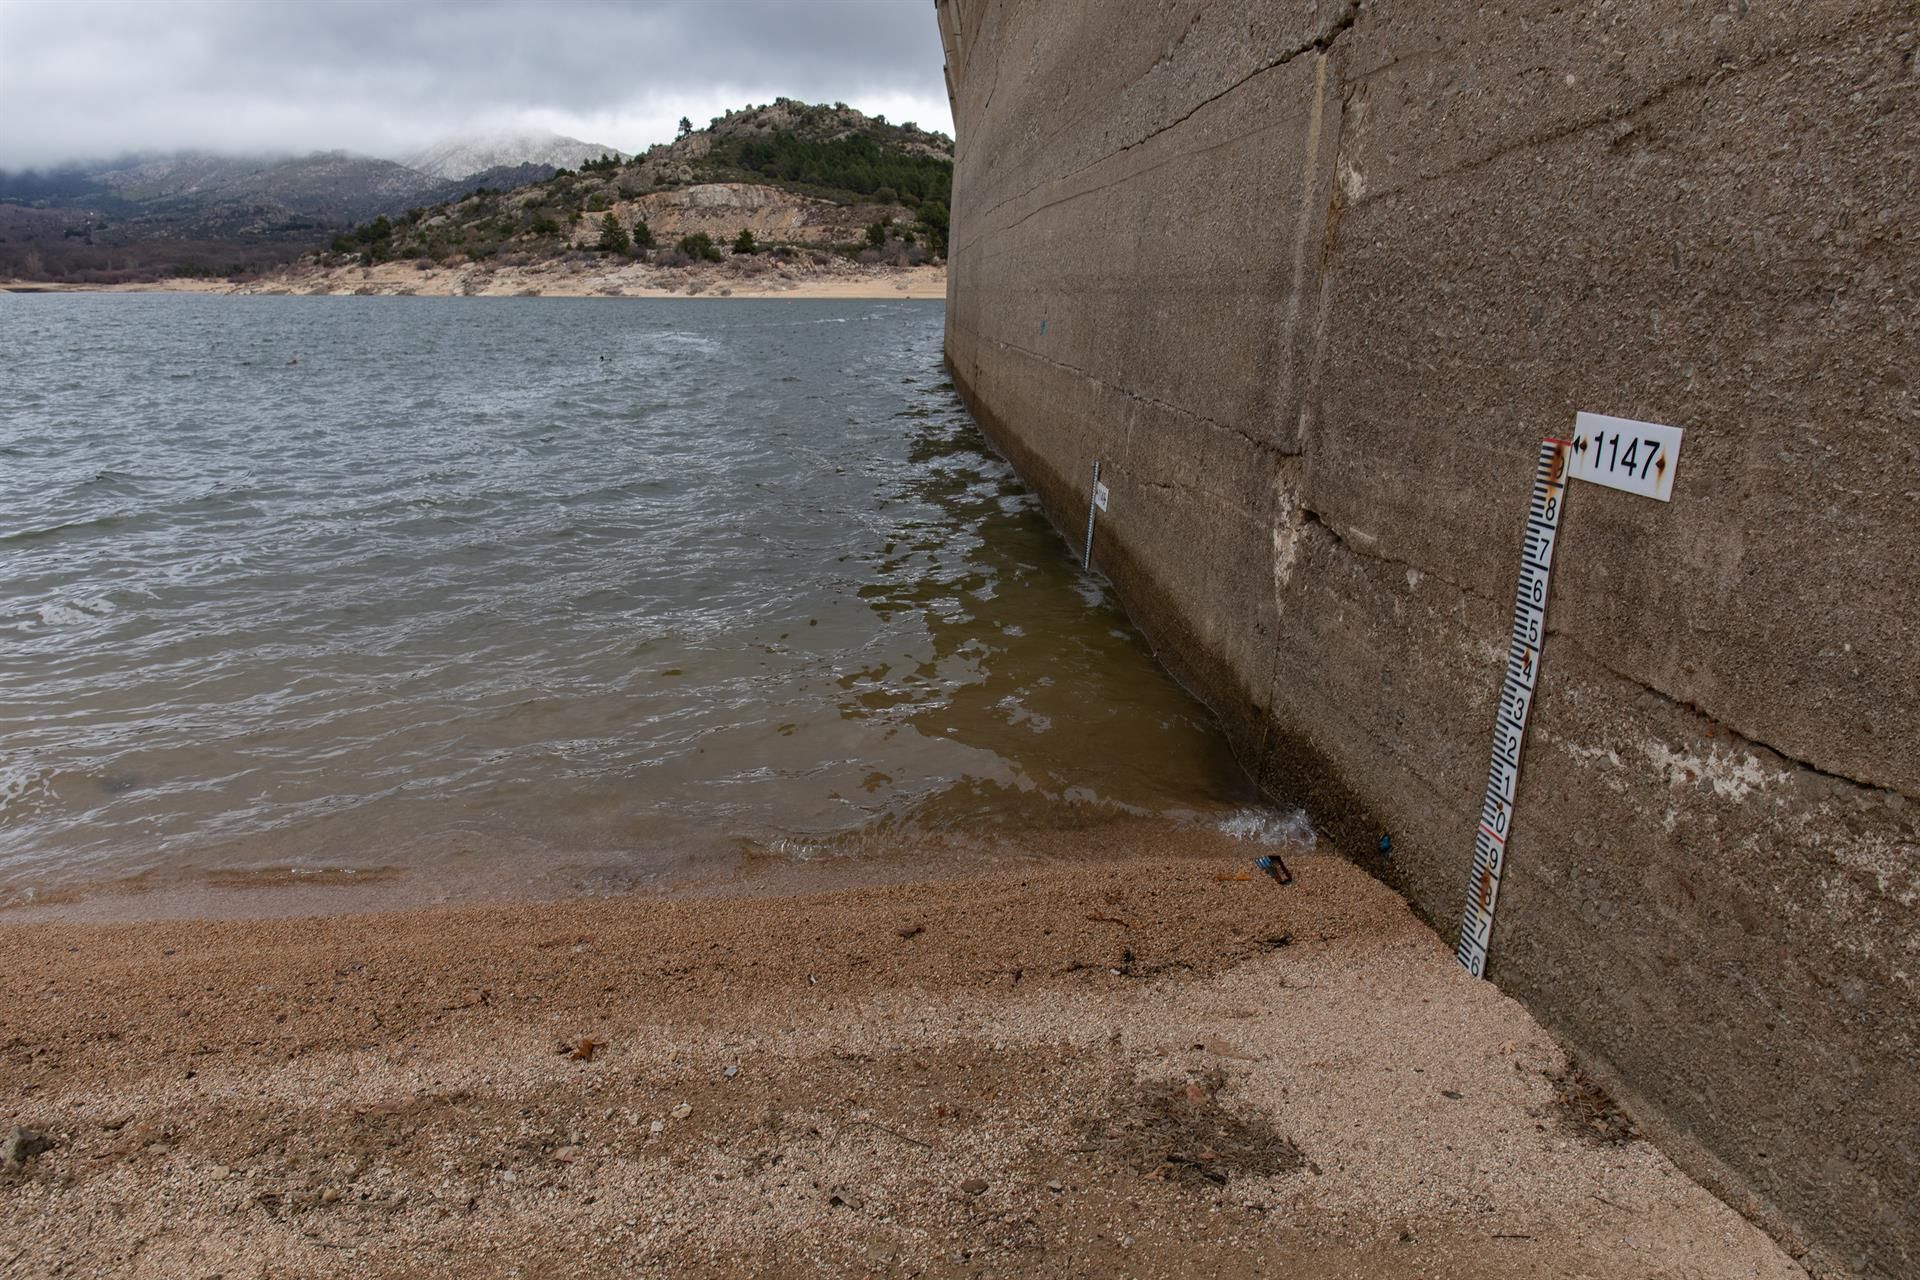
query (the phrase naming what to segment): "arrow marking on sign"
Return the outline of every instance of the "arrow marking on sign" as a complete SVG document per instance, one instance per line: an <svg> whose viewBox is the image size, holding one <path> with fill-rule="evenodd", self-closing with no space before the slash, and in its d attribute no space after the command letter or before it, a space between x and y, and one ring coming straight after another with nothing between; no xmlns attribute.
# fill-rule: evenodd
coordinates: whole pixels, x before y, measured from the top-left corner
<svg viewBox="0 0 1920 1280"><path fill-rule="evenodd" d="M1682 428L1582 411L1577 413L1570 467L1571 478L1664 502L1669 500L1684 436Z"/></svg>

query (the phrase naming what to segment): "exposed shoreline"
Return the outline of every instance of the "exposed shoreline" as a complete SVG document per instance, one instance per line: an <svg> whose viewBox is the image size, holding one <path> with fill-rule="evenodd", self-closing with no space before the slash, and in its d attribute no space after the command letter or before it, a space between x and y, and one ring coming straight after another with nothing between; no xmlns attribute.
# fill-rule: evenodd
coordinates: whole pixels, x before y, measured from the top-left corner
<svg viewBox="0 0 1920 1280"><path fill-rule="evenodd" d="M99 285L16 281L0 284L0 293L185 293L218 295L560 297L604 297L895 300L945 299L947 275L944 266L906 268L847 266L835 270L769 269L745 274L721 267L657 268L635 262L586 269L560 262L490 268L466 266L421 268L412 262L341 268L299 268L243 282L178 277L149 282Z"/></svg>
<svg viewBox="0 0 1920 1280"><path fill-rule="evenodd" d="M1249 847L1198 835L1179 849L1118 839L1096 857L870 887L670 900L648 897L282 920L0 925L0 1017L7 1029L0 1121L46 1130L54 1145L0 1181L0 1273L414 1275L665 1273L1055 1274L1377 1276L1790 1276L1802 1273L1760 1232L1685 1178L1568 1075L1565 1055L1513 1000L1466 976L1397 895L1338 857L1293 857L1294 885L1247 875Z"/></svg>

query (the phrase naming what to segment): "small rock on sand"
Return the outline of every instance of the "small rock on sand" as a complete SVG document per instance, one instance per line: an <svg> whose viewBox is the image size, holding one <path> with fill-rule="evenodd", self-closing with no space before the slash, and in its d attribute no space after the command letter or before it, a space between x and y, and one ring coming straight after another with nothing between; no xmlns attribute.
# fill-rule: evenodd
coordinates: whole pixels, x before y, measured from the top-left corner
<svg viewBox="0 0 1920 1280"><path fill-rule="evenodd" d="M691 1105L683 1102L674 1107L670 1113L671 1117L676 1120L683 1120L687 1118L691 1115L692 1109Z"/></svg>
<svg viewBox="0 0 1920 1280"><path fill-rule="evenodd" d="M4 1138L0 1140L0 1171L17 1172L22 1170L29 1159L47 1147L48 1143L44 1136L34 1131L16 1125L9 1128Z"/></svg>

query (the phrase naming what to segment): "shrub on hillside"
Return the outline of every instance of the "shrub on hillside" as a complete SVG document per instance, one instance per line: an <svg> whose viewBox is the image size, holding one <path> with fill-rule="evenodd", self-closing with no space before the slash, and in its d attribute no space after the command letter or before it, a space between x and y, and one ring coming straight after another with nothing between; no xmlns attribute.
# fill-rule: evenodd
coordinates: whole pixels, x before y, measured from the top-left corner
<svg viewBox="0 0 1920 1280"><path fill-rule="evenodd" d="M937 255L944 255L948 247L949 225L950 217L948 207L943 203L929 201L920 206L918 226L930 249Z"/></svg>
<svg viewBox="0 0 1920 1280"><path fill-rule="evenodd" d="M696 232L679 239L676 248L692 260L717 262L722 260L722 254L707 232Z"/></svg>
<svg viewBox="0 0 1920 1280"><path fill-rule="evenodd" d="M737 255L747 256L755 254L759 251L759 247L750 228L743 228L733 243L732 252Z"/></svg>
<svg viewBox="0 0 1920 1280"><path fill-rule="evenodd" d="M716 148L715 160L763 175L786 181L876 196L883 189L891 191L894 199L950 199L953 163L944 157L918 153L909 154L885 145L873 131L824 141L809 141L783 129L763 136ZM877 116L872 123L885 128Z"/></svg>

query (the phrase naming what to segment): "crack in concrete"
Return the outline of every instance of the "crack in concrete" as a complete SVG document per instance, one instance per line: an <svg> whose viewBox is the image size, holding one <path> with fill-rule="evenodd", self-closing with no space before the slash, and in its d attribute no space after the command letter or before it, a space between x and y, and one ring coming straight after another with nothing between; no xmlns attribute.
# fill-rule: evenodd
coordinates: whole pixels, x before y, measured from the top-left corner
<svg viewBox="0 0 1920 1280"><path fill-rule="evenodd" d="M1545 631L1545 638L1556 640L1577 650L1580 660L1588 666L1596 667L1625 683L1655 695L1670 705L1706 721L1716 730L1741 744L1762 748L1794 767L1875 795L1893 795L1909 800L1920 799L1896 786L1860 779L1820 765L1733 725L1697 703L1677 696L1645 679L1621 670L1606 660L1572 633L1550 626Z"/></svg>
<svg viewBox="0 0 1920 1280"><path fill-rule="evenodd" d="M1001 59L996 53L991 62L993 77L989 84L988 91L980 113L980 118L987 118L987 113L991 108L993 99L997 91ZM1002 25L996 22L992 25L995 30L1003 29Z"/></svg>
<svg viewBox="0 0 1920 1280"><path fill-rule="evenodd" d="M1496 148L1491 152L1437 172L1419 175L1401 185L1357 198L1353 204L1359 206L1430 183L1483 169L1514 153L1545 146L1596 129L1628 121L1635 115L1686 89L1704 87L1721 80L1760 71L1777 62L1797 56L1802 51L1794 46L1774 50L1741 63L1719 63L1710 71L1670 81L1635 100ZM1350 79L1357 84L1398 64L1399 60ZM1841 33L1829 33L1827 44L1839 41Z"/></svg>
<svg viewBox="0 0 1920 1280"><path fill-rule="evenodd" d="M1107 382L1081 367L1047 356L1027 347L995 337L980 335L1004 350L1020 353L1034 360L1076 375L1102 389L1181 418L1199 423L1222 433L1237 435L1259 450L1281 456L1298 456L1297 451L1290 451L1275 442L1257 437L1242 427L1224 422L1149 395Z"/></svg>
<svg viewBox="0 0 1920 1280"><path fill-rule="evenodd" d="M1067 173L1048 178L981 211L978 217L983 223L1002 209L1026 199L1046 186L1066 183L1184 124L1207 107L1234 93L1253 80L1308 53L1323 54L1357 21L1361 0L1348 0L1341 14L1307 42L1290 48L1260 65L1225 88L1203 99L1175 120L1154 129L1136 140L1104 153L1097 159ZM1009 225L998 229L1003 232L1057 203L1091 192L1078 193L1041 206ZM983 231L962 243L961 249L971 248ZM1110 183L1091 190L1102 190Z"/></svg>
<svg viewBox="0 0 1920 1280"><path fill-rule="evenodd" d="M1643 678L1627 673L1603 658L1574 633L1549 625L1544 633L1548 639L1573 648L1582 665L1598 668L1626 684L1655 695L1673 706L1705 720L1718 731L1743 744L1762 748L1793 766L1825 778L1877 795L1896 795L1909 800L1920 799L1896 786L1862 779L1816 763L1734 725L1699 704L1680 697ZM1355 545L1322 513L1304 505L1298 508L1304 527L1321 529L1345 552L1357 558L1371 560L1409 570L1436 580L1461 595L1498 610L1505 610L1507 602L1475 590L1439 572L1404 559Z"/></svg>
<svg viewBox="0 0 1920 1280"><path fill-rule="evenodd" d="M1084 122L1091 117L1107 114L1100 106L1100 99L1094 95L1088 95L1087 104L1059 124L1059 126L1033 143L1029 149L1034 154L1047 154L1057 139L1070 135ZM1191 23L1175 40L1171 49L1155 59L1144 74L1150 74L1164 64L1170 63L1174 52L1184 43L1191 30ZM991 104L991 97L997 86L999 66L996 60L995 69L995 78L989 91L987 107ZM1013 197L984 212L981 216L986 217L1017 197ZM1136 77L1129 82L1128 89L1139 82L1142 77ZM1046 184L1042 183L1028 189L1028 194ZM987 108L983 107L981 115L985 115Z"/></svg>
<svg viewBox="0 0 1920 1280"><path fill-rule="evenodd" d="M1360 547L1351 542L1335 525L1316 510L1302 505L1299 509L1304 527L1321 529L1342 549L1353 556L1394 566L1432 578L1465 597L1497 609L1502 608L1502 601L1467 586L1437 571L1402 558Z"/></svg>
<svg viewBox="0 0 1920 1280"><path fill-rule="evenodd" d="M1272 125L1266 125L1225 139L1209 147L1192 149L1158 163L1127 171L1105 182L1059 196L1034 207L1010 222L979 232L961 246L962 251L969 249L981 239L1013 230L1032 218L1061 205L1100 193L1118 185L1135 181L1171 164L1207 155L1214 151L1237 145L1249 138L1285 126L1286 120ZM1098 167L1109 156L1070 175L1075 176ZM994 209L1002 208L1013 201L1004 201Z"/></svg>
<svg viewBox="0 0 1920 1280"><path fill-rule="evenodd" d="M1347 0L1347 4L1338 18L1310 41L1288 49L1223 89L1203 99L1178 118L1117 149L1102 160L1124 154L1184 124L1205 108L1237 91L1255 78L1290 62L1306 53L1324 54L1339 36L1355 24L1361 0Z"/></svg>

